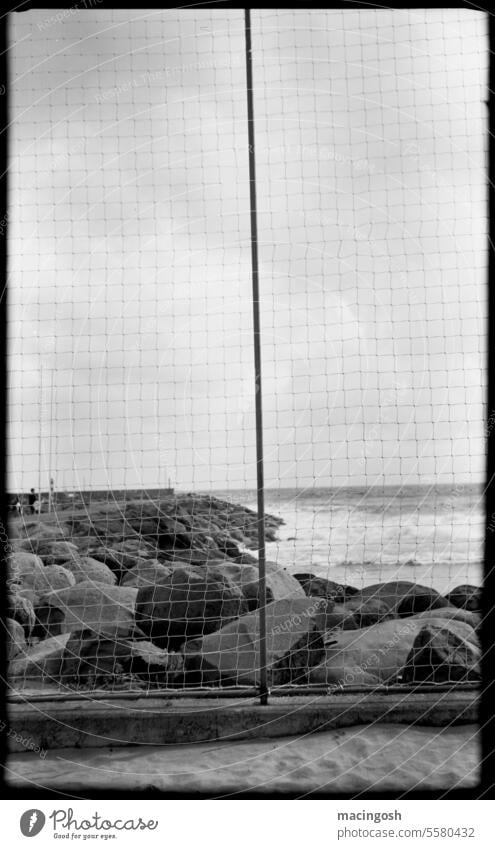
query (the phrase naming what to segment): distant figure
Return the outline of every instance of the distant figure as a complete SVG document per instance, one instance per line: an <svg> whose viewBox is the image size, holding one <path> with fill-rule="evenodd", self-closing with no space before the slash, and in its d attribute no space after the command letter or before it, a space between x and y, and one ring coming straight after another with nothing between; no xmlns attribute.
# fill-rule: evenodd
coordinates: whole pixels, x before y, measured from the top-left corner
<svg viewBox="0 0 495 849"><path fill-rule="evenodd" d="M31 515L36 513L39 512L39 502L34 488L31 488L29 495L29 503Z"/></svg>
<svg viewBox="0 0 495 849"><path fill-rule="evenodd" d="M22 513L22 503L19 496L17 495L14 505L14 509L20 516Z"/></svg>

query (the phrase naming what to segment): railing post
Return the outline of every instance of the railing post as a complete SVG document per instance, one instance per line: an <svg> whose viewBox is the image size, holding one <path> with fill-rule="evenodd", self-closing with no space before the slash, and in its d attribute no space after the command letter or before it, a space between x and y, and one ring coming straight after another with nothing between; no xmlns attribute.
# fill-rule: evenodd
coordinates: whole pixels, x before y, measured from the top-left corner
<svg viewBox="0 0 495 849"><path fill-rule="evenodd" d="M268 702L267 667L266 600L266 566L265 533L263 431L261 365L261 337L260 316L257 217L255 157L255 146L252 63L251 28L250 10L245 8L245 38L246 60L247 106L249 159L250 208L253 311L253 333L255 376L256 451L257 479L257 513L259 576L259 613L260 703L265 706Z"/></svg>

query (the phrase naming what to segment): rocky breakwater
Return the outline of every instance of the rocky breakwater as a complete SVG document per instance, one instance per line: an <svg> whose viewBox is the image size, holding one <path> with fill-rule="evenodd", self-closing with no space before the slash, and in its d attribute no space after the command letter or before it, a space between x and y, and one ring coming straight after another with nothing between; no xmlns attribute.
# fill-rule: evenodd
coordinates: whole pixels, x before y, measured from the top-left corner
<svg viewBox="0 0 495 849"><path fill-rule="evenodd" d="M480 680L480 648L478 636L481 612L473 608L476 588L465 588L462 600L459 587L450 595L462 604L458 607L434 590L409 582L389 582L358 589L313 577L309 580L306 572L302 581L307 593L306 599L285 599L272 602L266 607L268 671L269 685L292 684L326 685L329 689L344 689L351 686L380 686L384 684L415 684L474 682ZM259 682L259 611L244 615L211 634L187 642L182 650L185 658L183 676L186 683L198 682L203 679L212 684L255 684Z"/></svg>
<svg viewBox="0 0 495 849"><path fill-rule="evenodd" d="M437 683L474 682L480 680L480 658L481 590L471 586L457 587L444 597L434 589L405 581L390 582L371 585L360 590L350 587L342 587L330 581L319 585L321 596L333 601L333 609L326 615L325 657L309 674L309 683L341 688L352 686L410 683Z"/></svg>
<svg viewBox="0 0 495 849"><path fill-rule="evenodd" d="M107 505L18 523L9 561L9 620L7 629L11 684L15 687L36 678L56 687L125 688L220 686L256 686L259 682L260 599L256 556L257 530L256 513L211 497L174 496L158 504L141 502ZM444 597L431 588L400 581L357 588L316 577L310 571L293 575L275 563L267 562L266 646L269 684L316 684L338 689L353 685L411 684L475 681L479 678L479 633L481 594L477 587L459 586ZM267 535L273 539L282 520L267 516Z"/></svg>
<svg viewBox="0 0 495 849"><path fill-rule="evenodd" d="M116 684L115 675L127 676L128 683L162 680L183 663L179 649L187 639L206 634L258 606L259 596L257 561L257 515L253 511L212 496L172 496L160 502L97 503L92 507L13 522L8 567L8 639L12 682L36 677L55 683L63 681L85 686L100 683ZM269 600L286 596L305 597L299 583L283 569L268 563L267 596ZM282 519L266 515L266 539L274 540Z"/></svg>

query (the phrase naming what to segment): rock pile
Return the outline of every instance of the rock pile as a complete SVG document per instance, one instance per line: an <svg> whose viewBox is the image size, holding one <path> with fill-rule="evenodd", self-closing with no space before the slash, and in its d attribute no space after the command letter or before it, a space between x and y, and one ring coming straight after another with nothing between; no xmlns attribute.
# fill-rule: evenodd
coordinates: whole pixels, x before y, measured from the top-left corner
<svg viewBox="0 0 495 849"><path fill-rule="evenodd" d="M9 559L7 639L12 685L35 678L59 687L127 687L256 686L259 682L260 593L256 558L247 551L257 544L256 513L209 496L171 496L162 502L99 503L92 509L22 522ZM337 687L394 683L431 683L478 680L481 590L463 585L443 596L432 589L401 580L357 589L315 576L310 571L293 575L273 562L267 563L265 608L269 685L314 684ZM282 520L266 516L267 538L273 539Z"/></svg>

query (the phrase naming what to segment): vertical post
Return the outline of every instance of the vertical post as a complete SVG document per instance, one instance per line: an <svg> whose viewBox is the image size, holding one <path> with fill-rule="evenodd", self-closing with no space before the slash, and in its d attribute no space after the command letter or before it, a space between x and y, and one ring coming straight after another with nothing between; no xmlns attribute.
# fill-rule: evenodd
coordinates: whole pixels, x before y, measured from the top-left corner
<svg viewBox="0 0 495 849"><path fill-rule="evenodd" d="M249 165L252 276L253 308L253 330L255 382L256 448L257 482L257 515L259 574L259 611L260 703L265 706L268 702L267 668L266 601L266 565L264 487L263 427L262 410L261 347L258 246L256 186L253 93L251 28L250 9L245 9L245 39L246 61L247 103Z"/></svg>
<svg viewBox="0 0 495 849"><path fill-rule="evenodd" d="M40 415L39 438L39 459L38 492L39 509L38 510L38 521L41 522L42 485L42 465L43 443L43 405L44 401L43 394L43 382L44 384L43 375L44 377L43 361L41 361L40 376Z"/></svg>
<svg viewBox="0 0 495 849"><path fill-rule="evenodd" d="M52 477L52 439L53 417L53 367L50 372L50 393L49 416L49 457L48 466L49 488L48 512L51 513L53 509L54 495L54 481Z"/></svg>

